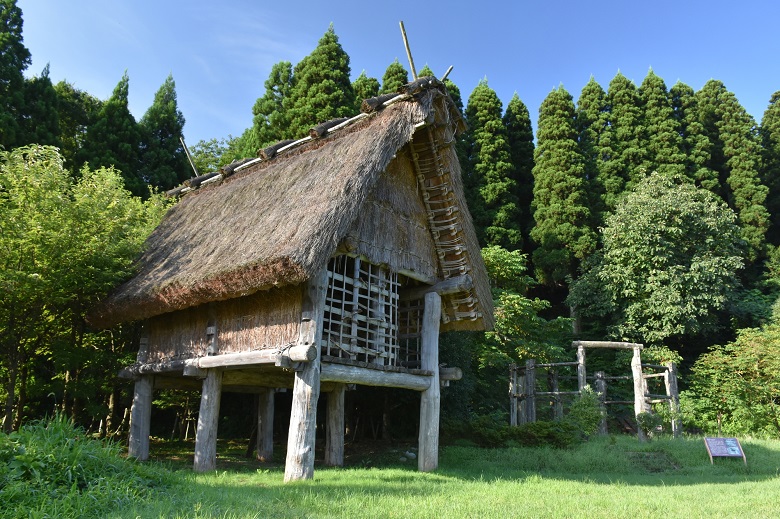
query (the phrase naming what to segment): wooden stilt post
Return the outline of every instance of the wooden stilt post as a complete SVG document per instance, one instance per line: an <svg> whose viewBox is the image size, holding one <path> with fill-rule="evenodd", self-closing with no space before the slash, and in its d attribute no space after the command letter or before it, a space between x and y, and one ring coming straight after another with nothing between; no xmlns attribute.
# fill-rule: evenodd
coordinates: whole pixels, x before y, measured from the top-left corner
<svg viewBox="0 0 780 519"><path fill-rule="evenodd" d="M632 372L634 387L634 409L636 418L641 413L645 412L645 383L642 370L641 361L641 350L637 347L633 347L633 355L631 363ZM644 442L647 438L645 433L637 423L638 439Z"/></svg>
<svg viewBox="0 0 780 519"><path fill-rule="evenodd" d="M134 395L131 410L129 438L128 455L142 461L148 460L149 456L149 439L152 401L153 387L153 377L150 375L143 375L135 382Z"/></svg>
<svg viewBox="0 0 780 519"><path fill-rule="evenodd" d="M587 384L586 365L586 357L585 348L583 344L577 341L577 361L578 363L577 367L578 389L581 393Z"/></svg>
<svg viewBox="0 0 780 519"><path fill-rule="evenodd" d="M344 456L344 442L345 432L344 407L346 385L342 383L336 383L333 391L328 394L327 409L325 464L331 466L343 466Z"/></svg>
<svg viewBox="0 0 780 519"><path fill-rule="evenodd" d="M535 372L535 359L529 359L526 361L525 380L525 392L526 396L525 401L526 419L528 423L532 423L536 421L535 390L536 381Z"/></svg>
<svg viewBox="0 0 780 519"><path fill-rule="evenodd" d="M421 397L419 435L418 469L423 472L435 470L438 466L439 426L440 410L439 355L439 333L441 314L441 298L435 291L425 294L421 339L421 369L433 371L432 379L429 388L422 392Z"/></svg>
<svg viewBox="0 0 780 519"><path fill-rule="evenodd" d="M264 462L270 462L273 458L273 425L275 406L275 390L272 388L263 388L258 396L257 430L256 453L256 460Z"/></svg>
<svg viewBox="0 0 780 519"><path fill-rule="evenodd" d="M676 364L673 362L666 363L667 369L664 375L664 379L666 388L666 392L669 397L669 401L672 420L671 424L673 436L676 438L680 437L682 430L682 426L679 414L679 394L677 380L677 371Z"/></svg>
<svg viewBox="0 0 780 519"><path fill-rule="evenodd" d="M313 360L303 363L303 368L295 373L292 404L288 437L284 482L313 478L316 434L316 413L320 390L320 347L327 281L327 271L323 269L305 284L303 297L302 314L297 345L314 345L316 349L316 356Z"/></svg>
<svg viewBox="0 0 780 519"><path fill-rule="evenodd" d="M208 370L206 378L202 381L201 399L197 425L193 469L197 472L204 472L216 469L216 454L219 414L223 373L221 369L214 368Z"/></svg>
<svg viewBox="0 0 780 519"><path fill-rule="evenodd" d="M599 425L598 433L601 435L608 435L607 424L607 418L606 407L607 385L604 371L597 371L595 374L595 389L598 395L601 418Z"/></svg>
<svg viewBox="0 0 780 519"><path fill-rule="evenodd" d="M517 380L517 365L513 363L510 366L510 382L509 386L510 408L510 426L518 426L518 400L517 396L518 391Z"/></svg>

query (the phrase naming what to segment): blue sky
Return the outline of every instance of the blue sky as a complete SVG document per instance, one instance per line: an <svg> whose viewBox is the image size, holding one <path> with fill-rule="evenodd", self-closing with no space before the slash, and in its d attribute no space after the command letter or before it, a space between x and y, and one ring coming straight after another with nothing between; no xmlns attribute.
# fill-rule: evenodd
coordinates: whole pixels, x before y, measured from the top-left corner
<svg viewBox="0 0 780 519"><path fill-rule="evenodd" d="M130 109L139 120L170 72L176 81L179 107L186 119L185 138L190 146L202 139L240 135L251 123L251 109L274 63L284 60L296 63L312 51L331 22L350 59L353 79L363 71L378 79L396 57L409 69L398 24L403 19L418 70L427 64L440 76L451 65L455 66L449 77L458 85L465 99L483 77L506 105L515 91L528 106L535 130L540 102L561 83L576 99L591 75L605 88L619 70L638 86L651 67L670 87L679 80L698 90L710 78L722 80L759 123L772 93L780 89L780 4L776 0L708 1L662 0L639 2L627 0L597 0L398 2L313 1L277 2L240 0L204 1L152 0L17 0L24 17L24 41L34 60L26 75L37 75L48 62L52 81L65 80L101 99L107 99L126 69L130 77Z"/></svg>

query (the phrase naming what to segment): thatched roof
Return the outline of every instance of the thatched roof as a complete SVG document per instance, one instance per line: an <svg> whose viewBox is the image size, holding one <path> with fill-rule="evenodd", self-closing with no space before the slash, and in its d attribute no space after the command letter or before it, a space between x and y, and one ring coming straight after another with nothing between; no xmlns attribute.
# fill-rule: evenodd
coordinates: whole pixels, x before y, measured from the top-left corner
<svg viewBox="0 0 780 519"><path fill-rule="evenodd" d="M97 326L106 327L122 322L137 320L210 302L235 298L273 287L303 283L324 266L359 218L363 204L371 194L380 176L403 147L410 143L418 130L433 121L437 111L444 111L448 122L455 111L442 85L434 80L411 94L399 97L382 109L321 132L323 136L270 152L272 158L249 160L228 177L224 174L200 179L182 190L194 189L173 207L147 241L145 251L139 259L137 275L119 287L91 314L90 321ZM465 231L471 274L474 279L474 298L480 300L478 317L472 315L470 329L492 328L492 305L484 267L462 193L462 187L457 186L461 225ZM463 123L456 119L450 126Z"/></svg>

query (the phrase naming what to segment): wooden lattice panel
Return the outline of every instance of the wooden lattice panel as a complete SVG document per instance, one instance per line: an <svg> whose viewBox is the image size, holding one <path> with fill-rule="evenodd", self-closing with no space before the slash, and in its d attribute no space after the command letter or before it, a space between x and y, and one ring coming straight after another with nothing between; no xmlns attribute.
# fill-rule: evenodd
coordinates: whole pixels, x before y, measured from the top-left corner
<svg viewBox="0 0 780 519"><path fill-rule="evenodd" d="M368 262L358 257L338 256L330 260L328 268L328 285L323 323L322 354L371 364L393 366L404 366L409 356L406 338L402 349L399 340L399 284L398 274Z"/></svg>

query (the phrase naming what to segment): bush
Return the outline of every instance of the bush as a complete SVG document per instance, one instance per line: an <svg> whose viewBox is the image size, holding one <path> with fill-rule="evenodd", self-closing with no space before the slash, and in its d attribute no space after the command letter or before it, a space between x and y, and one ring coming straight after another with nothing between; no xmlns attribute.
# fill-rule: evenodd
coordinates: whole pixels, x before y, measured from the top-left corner
<svg viewBox="0 0 780 519"><path fill-rule="evenodd" d="M0 518L19 517L19 510L25 510L30 517L102 517L106 512L137 500L150 497L156 488L165 484L169 477L165 471L152 465L145 465L120 457L120 447L112 443L104 443L87 437L83 431L61 416L33 423L10 435L0 434L0 499L4 503L0 510Z"/></svg>
<svg viewBox="0 0 780 519"><path fill-rule="evenodd" d="M598 394L591 389L590 386L585 386L580 395L575 399L570 408L567 418L573 425L575 425L587 436L594 434L598 429L603 416L602 413Z"/></svg>
<svg viewBox="0 0 780 519"><path fill-rule="evenodd" d="M497 416L491 415L485 415L473 418L469 424L469 439L479 446L492 448L516 446L531 447L547 446L558 448L564 448L571 447L580 443L584 440L584 436L579 425L570 420L556 421L540 421L524 424L514 427L508 425Z"/></svg>

